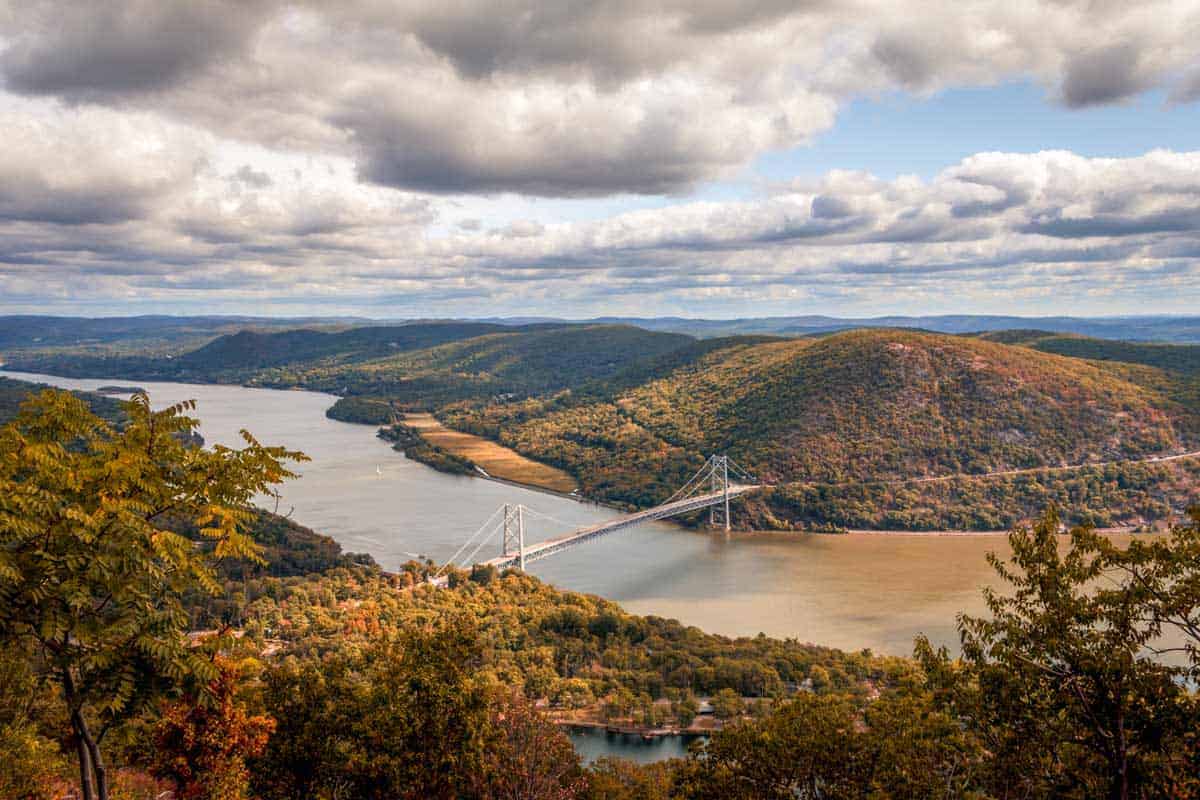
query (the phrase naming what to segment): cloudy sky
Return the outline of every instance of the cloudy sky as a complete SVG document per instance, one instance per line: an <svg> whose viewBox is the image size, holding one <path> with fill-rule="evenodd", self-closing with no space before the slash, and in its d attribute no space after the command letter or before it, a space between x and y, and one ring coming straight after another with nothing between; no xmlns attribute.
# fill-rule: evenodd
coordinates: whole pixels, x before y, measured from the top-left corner
<svg viewBox="0 0 1200 800"><path fill-rule="evenodd" d="M1101 314L1195 312L1200 308L1200 0L954 0L742 0L441 0L437 2L220 0L0 0L0 313L152 313L361 314L375 317L617 314L727 317L811 313L857 316L886 313Z"/></svg>

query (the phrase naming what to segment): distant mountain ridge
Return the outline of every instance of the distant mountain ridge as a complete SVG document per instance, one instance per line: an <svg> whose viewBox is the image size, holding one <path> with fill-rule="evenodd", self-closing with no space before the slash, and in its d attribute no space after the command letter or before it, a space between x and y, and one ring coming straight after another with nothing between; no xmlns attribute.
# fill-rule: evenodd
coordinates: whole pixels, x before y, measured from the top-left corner
<svg viewBox="0 0 1200 800"><path fill-rule="evenodd" d="M979 315L884 316L868 318L844 318L816 315L755 318L713 319L670 317L641 318L637 317L600 317L573 321L577 324L628 324L652 330L677 332L703 338L750 334L793 336L814 335L859 328L912 328L942 333L961 334L1017 329L1034 329L1056 333L1069 333L1099 338L1186 343L1200 343L1200 316L1183 316L1075 317L1071 316L1035 317ZM483 320L503 324L527 324L532 321L549 322L572 322L571 320L543 317L532 318L490 318Z"/></svg>
<svg viewBox="0 0 1200 800"><path fill-rule="evenodd" d="M1144 342L1200 343L1200 316L1175 315L1106 317L967 315L893 316L854 318L814 315L724 319L607 316L581 320L542 316L441 319L376 319L361 317L329 317L177 316L159 315L91 318L36 315L0 316L0 358L11 353L65 348L112 355L181 354L222 336L247 330L263 333L302 329L335 332L349 329L450 323L524 327L532 325L631 325L646 330L683 334L703 339L742 335L809 336L856 328L911 328L957 334L1033 329L1055 333Z"/></svg>

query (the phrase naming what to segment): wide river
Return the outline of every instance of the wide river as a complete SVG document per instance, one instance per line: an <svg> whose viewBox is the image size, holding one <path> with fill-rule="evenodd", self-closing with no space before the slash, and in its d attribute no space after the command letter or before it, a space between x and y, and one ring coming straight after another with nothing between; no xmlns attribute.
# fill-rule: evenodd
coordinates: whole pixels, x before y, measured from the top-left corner
<svg viewBox="0 0 1200 800"><path fill-rule="evenodd" d="M935 644L957 645L956 612L982 612L981 588L995 579L984 557L989 550L1007 554L1006 539L996 535L938 536L894 534L726 534L691 531L666 523L653 523L600 539L529 566L532 573L554 585L611 598L633 613L672 617L714 633L734 636L764 634L847 649L907 655L918 632L927 634ZM174 383L134 382L147 390L155 407L195 398L203 436L209 444L239 445L238 429L247 428L262 442L303 450L313 460L300 466L301 478L282 487L280 512L317 531L332 536L348 551L369 553L387 570L417 555L446 560L502 503L520 503L568 524L582 525L615 516L611 509L478 478L447 475L407 459L375 436L375 427L331 421L323 413L337 398L322 393ZM595 735L575 738L582 753L590 757L606 752L651 759L680 754L683 746L676 741L644 747ZM131 384L123 379L83 380L1 371L6 376L74 389L94 389L107 384ZM528 542L562 533L565 527L534 518L529 521ZM477 560L499 554L498 542L480 549Z"/></svg>

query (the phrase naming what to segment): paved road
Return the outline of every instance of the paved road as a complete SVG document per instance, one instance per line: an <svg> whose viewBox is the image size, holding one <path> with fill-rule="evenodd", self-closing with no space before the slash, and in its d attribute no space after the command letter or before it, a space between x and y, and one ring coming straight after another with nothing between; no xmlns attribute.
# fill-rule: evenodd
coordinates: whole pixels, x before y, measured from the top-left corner
<svg viewBox="0 0 1200 800"><path fill-rule="evenodd" d="M1154 456L1138 459L1124 459L1057 466L1047 466L998 471L985 473L962 473L953 475L902 479L884 482L897 484L914 483L923 483L954 480L964 478L985 478L1049 472L1070 471L1087 468L1103 467L1120 464L1145 464L1162 463L1200 457L1200 450L1176 454Z"/></svg>

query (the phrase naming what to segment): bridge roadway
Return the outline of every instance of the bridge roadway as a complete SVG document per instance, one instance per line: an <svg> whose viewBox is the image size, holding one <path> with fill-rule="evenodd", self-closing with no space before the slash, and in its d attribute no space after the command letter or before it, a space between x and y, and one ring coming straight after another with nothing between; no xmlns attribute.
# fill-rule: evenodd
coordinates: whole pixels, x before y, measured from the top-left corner
<svg viewBox="0 0 1200 800"><path fill-rule="evenodd" d="M687 498L629 514L598 524L578 529L568 534L526 546L524 556L526 563L558 553L575 545L649 521L666 518L716 505L724 502L726 495L723 490ZM515 553L489 560L482 563L502 569L519 565L520 557ZM727 490L730 499L742 494L762 488L757 485L731 484Z"/></svg>

